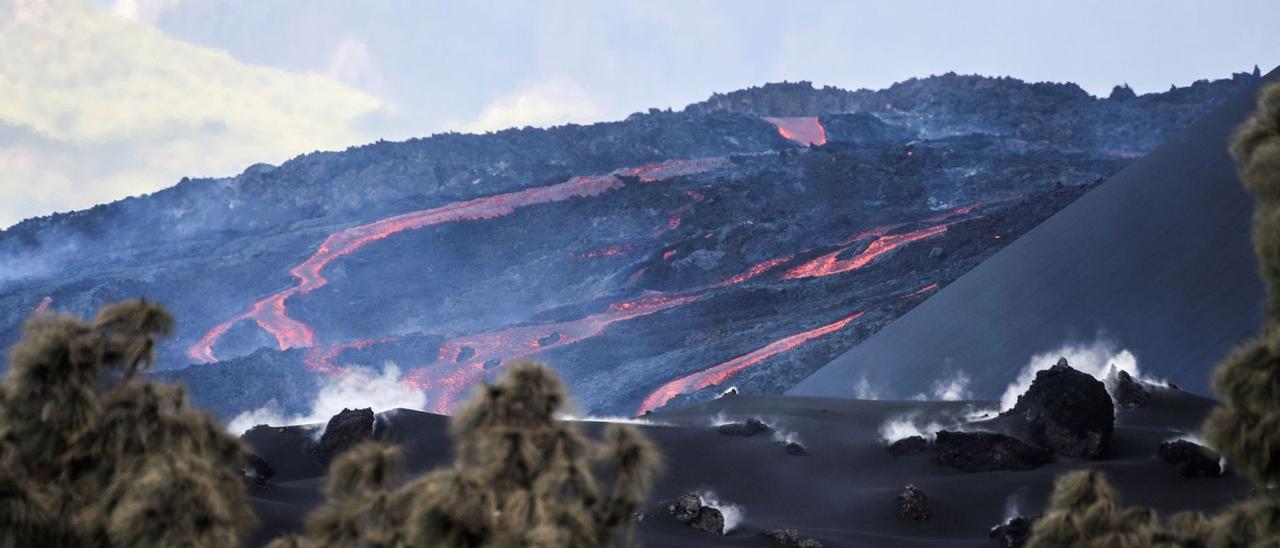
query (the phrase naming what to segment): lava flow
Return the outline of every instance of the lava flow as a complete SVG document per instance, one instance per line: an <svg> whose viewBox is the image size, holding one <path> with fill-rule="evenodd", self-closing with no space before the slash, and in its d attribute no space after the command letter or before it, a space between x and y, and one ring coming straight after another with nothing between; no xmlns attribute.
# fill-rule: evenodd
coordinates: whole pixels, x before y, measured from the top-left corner
<svg viewBox="0 0 1280 548"><path fill-rule="evenodd" d="M46 313L51 311L51 306L54 299L50 296L44 296L41 300L37 306L33 309L33 313Z"/></svg>
<svg viewBox="0 0 1280 548"><path fill-rule="evenodd" d="M687 160L672 160L650 165L619 169L605 175L575 177L561 183L484 197L394 216L371 223L341 230L328 236L316 251L302 263L289 270L297 282L293 286L270 295L252 305L248 311L213 327L187 351L188 356L202 364L217 361L213 348L224 334L240 321L251 320L275 337L281 350L298 347L309 347L315 345L315 335L310 327L288 316L286 302L290 297L311 292L328 284L321 271L335 259L353 253L368 244L406 230L413 230L443 223L489 219L507 216L520 207L563 201L575 197L591 197L626 186L620 176L635 177L646 183L659 181L673 177L699 173L727 165L725 158L703 158Z"/></svg>
<svg viewBox="0 0 1280 548"><path fill-rule="evenodd" d="M742 370L781 353L791 350L812 340L842 329L864 313L860 311L829 324L788 336L743 355L671 381L663 385L646 397L637 411L637 416L665 405L669 400L680 394L724 383L732 378Z"/></svg>
<svg viewBox="0 0 1280 548"><path fill-rule="evenodd" d="M817 117L765 117L764 119L775 126L782 137L806 146L813 145L824 145L827 141L825 129Z"/></svg>
<svg viewBox="0 0 1280 548"><path fill-rule="evenodd" d="M839 259L840 255L850 248L845 247L818 257L786 271L782 276L785 280L833 275L861 268L887 253L891 252L904 245L938 235L948 230L948 225L943 224L905 233L881 236L869 244L866 249L847 259Z"/></svg>
<svg viewBox="0 0 1280 548"><path fill-rule="evenodd" d="M651 314L679 306L698 299L701 295L669 296L658 294L613 305L606 311L576 320L511 328L461 337L445 341L439 348L436 362L410 373L404 381L406 385L431 393L431 412L446 414L453 409L456 399L465 389L483 379L485 371L512 362L530 358L543 351L575 343L597 335L613 323Z"/></svg>

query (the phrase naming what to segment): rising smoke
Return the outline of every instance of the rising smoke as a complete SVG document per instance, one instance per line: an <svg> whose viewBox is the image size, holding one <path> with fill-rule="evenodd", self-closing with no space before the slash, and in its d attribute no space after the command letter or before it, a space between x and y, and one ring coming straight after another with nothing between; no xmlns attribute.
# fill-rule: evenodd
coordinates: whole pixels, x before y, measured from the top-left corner
<svg viewBox="0 0 1280 548"><path fill-rule="evenodd" d="M1136 356L1127 349L1120 348L1113 342L1100 338L1090 343L1068 343L1057 349L1032 356L1019 374L1016 380L1008 386L1001 397L1000 408L1002 412L1012 409L1016 403L1018 396L1026 392L1038 371L1045 370L1056 364L1059 358L1065 358L1072 368L1088 374L1105 383L1117 371L1124 371L1136 378L1157 385L1163 382L1142 378L1140 374ZM1113 389L1108 382L1108 392Z"/></svg>
<svg viewBox="0 0 1280 548"><path fill-rule="evenodd" d="M379 371L372 368L354 367L347 373L326 378L311 405L311 411L304 415L286 415L275 400L260 408L244 412L232 419L228 425L229 431L238 435L260 424L280 425L323 424L345 408L372 408L375 413L398 408L420 410L425 408L427 403L425 394L402 383L400 370L396 365L388 363Z"/></svg>
<svg viewBox="0 0 1280 548"><path fill-rule="evenodd" d="M727 534L739 525L743 520L745 513L745 509L741 506L733 504L720 500L714 491L704 490L694 493L702 500L702 504L720 511L724 518L724 527L723 532Z"/></svg>

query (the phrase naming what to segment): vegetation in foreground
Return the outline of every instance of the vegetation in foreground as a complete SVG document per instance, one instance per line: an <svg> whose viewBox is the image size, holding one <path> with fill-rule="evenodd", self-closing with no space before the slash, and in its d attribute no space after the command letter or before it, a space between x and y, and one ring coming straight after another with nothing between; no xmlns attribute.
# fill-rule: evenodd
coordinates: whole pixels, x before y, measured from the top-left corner
<svg viewBox="0 0 1280 548"><path fill-rule="evenodd" d="M1046 515L1035 523L1028 547L1037 548L1073 546L1122 547L1156 546L1226 548L1245 547L1280 547L1280 406L1280 83L1263 89L1255 115L1241 127L1231 148L1241 179L1257 199L1253 235L1261 273L1268 295L1268 316L1259 338L1239 349L1218 367L1212 384L1222 401L1204 424L1204 435L1210 444L1230 459L1231 465L1255 482L1255 495L1213 517L1187 511L1163 520L1151 510L1137 507L1121 508L1114 490L1101 472L1077 471L1062 475L1057 481Z"/></svg>
<svg viewBox="0 0 1280 548"><path fill-rule="evenodd" d="M585 547L632 543L633 514L644 500L659 465L657 452L639 431L628 425L609 424L601 441L589 440L578 433L573 423L554 418L568 404L565 389L552 371L538 364L526 363L513 366L497 384L484 387L451 422L456 455L453 466L431 472L399 488L400 450L371 441L336 458L330 469L326 504L308 517L305 535L278 539L270 545L275 548L364 546L499 547ZM607 467L613 484L601 486L592 468Z"/></svg>

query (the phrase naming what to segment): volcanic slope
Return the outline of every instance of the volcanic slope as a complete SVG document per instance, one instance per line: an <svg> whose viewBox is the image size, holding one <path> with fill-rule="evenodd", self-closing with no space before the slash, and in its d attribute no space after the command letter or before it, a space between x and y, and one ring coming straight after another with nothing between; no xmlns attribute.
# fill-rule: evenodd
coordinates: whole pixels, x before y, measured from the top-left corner
<svg viewBox="0 0 1280 548"><path fill-rule="evenodd" d="M846 91L801 84L774 84L717 97L679 112L652 110L615 122L469 135L450 134L306 155L277 166L258 165L233 178L186 180L169 190L77 212L30 220L0 233L0 257L7 266L0 281L0 344L16 340L21 322L34 308L85 315L103 303L142 295L165 303L180 320L174 337L157 348L158 362L177 369L156 374L188 385L194 403L227 419L275 401L283 414L303 414L325 382L370 374L352 366L397 363L406 387L426 394L428 409L447 413L468 389L522 358L539 358L556 367L585 411L624 415L707 398L729 382L750 393L780 393L937 291L1221 101L1257 80L1242 73L1160 93L1093 98L1077 86L949 74L905 82L880 91Z"/></svg>
<svg viewBox="0 0 1280 548"><path fill-rule="evenodd" d="M1032 357L1068 345L1100 340L1134 354L1143 373L1200 392L1206 391L1212 366L1256 332L1263 319L1263 292L1250 242L1251 199L1238 181L1225 147L1231 134L1253 108L1257 89L1254 85L961 277L922 304L828 364L787 392L796 395L853 396L855 384L868 387L885 397L904 397L928 390L944 371L968 379L972 397L997 398L1005 382ZM1263 80L1276 80L1275 70Z"/></svg>

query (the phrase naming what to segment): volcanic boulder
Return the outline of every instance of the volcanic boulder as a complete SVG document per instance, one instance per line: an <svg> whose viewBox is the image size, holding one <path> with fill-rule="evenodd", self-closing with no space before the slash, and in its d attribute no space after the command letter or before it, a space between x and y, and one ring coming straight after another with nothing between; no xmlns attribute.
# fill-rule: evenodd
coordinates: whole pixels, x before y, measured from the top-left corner
<svg viewBox="0 0 1280 548"><path fill-rule="evenodd" d="M928 498L918 487L913 484L909 484L900 492L897 498L899 507L899 511L901 515L914 521L923 521L929 519L930 515L928 509Z"/></svg>
<svg viewBox="0 0 1280 548"><path fill-rule="evenodd" d="M1114 430L1114 406L1104 384L1091 376L1070 367L1065 358L1061 358L1053 367L1037 372L1030 388L1019 397L1014 408L1007 413L1025 418L1033 443L1064 455L1087 458L1098 458L1106 448Z"/></svg>
<svg viewBox="0 0 1280 548"><path fill-rule="evenodd" d="M890 454L896 457L918 454L927 451L929 447L927 440L921 436L910 436L898 440L888 445L887 449Z"/></svg>
<svg viewBox="0 0 1280 548"><path fill-rule="evenodd" d="M790 528L786 529L777 529L765 531L761 533L762 535L776 540L780 545L803 548L823 548L822 543L814 539L805 539L801 538L797 529Z"/></svg>
<svg viewBox="0 0 1280 548"><path fill-rule="evenodd" d="M678 521L682 523L689 524L696 520L702 509L702 505L701 498L694 494L686 494L676 499L668 506L668 510L673 517Z"/></svg>
<svg viewBox="0 0 1280 548"><path fill-rule="evenodd" d="M719 434L726 435L749 437L761 433L769 432L771 429L766 423L756 418L750 418L744 423L732 423L721 425L718 430Z"/></svg>
<svg viewBox="0 0 1280 548"><path fill-rule="evenodd" d="M371 408L355 409L344 409L329 420L323 434L318 442L312 447L312 451L321 462L326 465L339 454L373 437L375 416Z"/></svg>
<svg viewBox="0 0 1280 548"><path fill-rule="evenodd" d="M807 456L807 451L801 444L794 442L789 442L785 444L784 450L788 455L797 456Z"/></svg>
<svg viewBox="0 0 1280 548"><path fill-rule="evenodd" d="M1115 403L1121 407L1127 409L1133 409L1145 406L1151 400L1151 393L1138 381L1125 371L1119 369L1115 376Z"/></svg>
<svg viewBox="0 0 1280 548"><path fill-rule="evenodd" d="M255 454L250 452L244 452L244 462L242 466L242 473L247 481L254 485L261 486L267 485L275 473L273 469L266 460Z"/></svg>
<svg viewBox="0 0 1280 548"><path fill-rule="evenodd" d="M1169 464L1179 465L1181 474L1185 477L1215 477L1221 475L1220 456L1214 450L1186 440L1165 441L1159 446L1157 454L1160 459Z"/></svg>
<svg viewBox="0 0 1280 548"><path fill-rule="evenodd" d="M1029 539L1034 521L1022 516L1018 516L992 528L989 534L989 538L994 539L1003 548L1020 548L1024 547Z"/></svg>
<svg viewBox="0 0 1280 548"><path fill-rule="evenodd" d="M723 513L715 508L703 505L701 497L695 494L686 494L674 500L668 507L669 513L678 521L697 529L720 535L724 534L725 523Z"/></svg>
<svg viewBox="0 0 1280 548"><path fill-rule="evenodd" d="M719 535L724 535L725 520L722 512L715 508L707 506L703 506L697 518L689 525L693 528Z"/></svg>
<svg viewBox="0 0 1280 548"><path fill-rule="evenodd" d="M1052 452L1029 445L1016 438L1004 434L985 432L962 432L940 431L937 435L934 444L936 451L934 458L936 462L970 473L996 471L1024 471L1034 469L1049 463L1052 459Z"/></svg>

